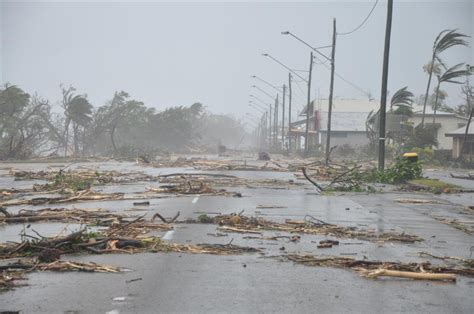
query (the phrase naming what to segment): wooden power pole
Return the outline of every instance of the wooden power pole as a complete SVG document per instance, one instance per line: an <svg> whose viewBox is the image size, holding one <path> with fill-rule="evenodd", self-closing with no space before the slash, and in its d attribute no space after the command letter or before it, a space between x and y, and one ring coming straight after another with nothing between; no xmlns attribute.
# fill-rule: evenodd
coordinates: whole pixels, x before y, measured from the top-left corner
<svg viewBox="0 0 474 314"><path fill-rule="evenodd" d="M335 60L336 38L336 19L333 19L333 35L332 40L331 65L330 89L328 103L328 113L327 126L326 139L325 162L326 165L328 165L330 157L331 125L332 114L333 100L334 82L335 66Z"/></svg>
<svg viewBox="0 0 474 314"><path fill-rule="evenodd" d="M384 48L383 71L382 76L381 99L380 111L379 130L379 147L378 166L379 170L384 170L385 162L385 154L386 114L387 90L388 77L389 59L390 46L391 30L392 22L393 0L388 0L387 12L386 27Z"/></svg>
<svg viewBox="0 0 474 314"><path fill-rule="evenodd" d="M311 83L312 75L313 57L313 53L311 50L310 55L310 63L309 67L308 86L307 99L306 114L306 119L305 140L305 154L307 157L309 150L309 128L310 114L312 114L310 106L311 100Z"/></svg>
<svg viewBox="0 0 474 314"><path fill-rule="evenodd" d="M284 83L283 87L283 91L282 108L282 123L281 130L282 145L282 149L284 149L284 141L285 135L284 131L285 125L285 106L286 90L286 86Z"/></svg>
<svg viewBox="0 0 474 314"><path fill-rule="evenodd" d="M288 78L288 84L289 96L289 100L288 104L289 106L288 125L288 154L291 150L291 134L290 136L291 128L291 124L292 106L292 89L291 74L289 71Z"/></svg>

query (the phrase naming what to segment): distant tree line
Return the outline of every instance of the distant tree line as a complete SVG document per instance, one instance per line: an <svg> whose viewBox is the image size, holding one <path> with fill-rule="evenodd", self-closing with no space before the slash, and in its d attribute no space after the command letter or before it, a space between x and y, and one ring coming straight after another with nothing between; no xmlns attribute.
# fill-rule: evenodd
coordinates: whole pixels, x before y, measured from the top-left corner
<svg viewBox="0 0 474 314"><path fill-rule="evenodd" d="M219 143L234 147L238 146L247 134L241 122L229 115L219 115L208 112L200 102L189 106L176 106L160 111L132 98L124 91L115 92L112 98L104 105L95 108L89 101L87 95L78 93L74 87L65 87L61 85L62 98L60 102L60 108L53 107L49 101L37 95L30 95L17 86L7 84L0 88L0 159L22 159L37 156L85 156L98 155L130 157L149 153L153 154L175 152L209 151L215 149Z"/></svg>

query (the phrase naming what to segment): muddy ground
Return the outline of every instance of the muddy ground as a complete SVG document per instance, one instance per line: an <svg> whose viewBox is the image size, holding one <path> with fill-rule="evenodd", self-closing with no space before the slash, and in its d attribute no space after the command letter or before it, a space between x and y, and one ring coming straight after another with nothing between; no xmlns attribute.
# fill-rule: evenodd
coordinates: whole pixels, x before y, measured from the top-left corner
<svg viewBox="0 0 474 314"><path fill-rule="evenodd" d="M83 254L60 257L71 261L94 262L115 266L126 270L120 273L46 272L30 272L20 286L0 293L0 310L28 312L84 312L107 313L154 312L322 312L362 312L369 313L392 312L468 313L474 312L474 277L458 275L455 282L442 282L384 277L369 279L350 269L301 265L281 258L286 255L303 254L396 262L423 262L440 263L438 259L418 254L425 251L437 256L474 258L474 211L467 207L474 204L472 193L434 195L430 193L400 191L390 186L382 187L384 192L369 193L337 192L317 194L314 186L301 177L299 172L283 171L204 170L193 167L155 167L138 163L109 161L70 164L70 170L89 169L96 171L142 172L153 176L174 173L209 173L230 175L251 180L279 179L275 185L249 184L223 187L230 195L158 194L146 198L150 205L136 207L132 199L72 202L47 207L84 208L100 208L126 215L145 215L149 220L156 212L168 218L180 211L179 221L198 219L200 215L215 216L242 212L246 216L259 217L272 222L301 221L309 216L331 224L383 233L410 234L424 239L413 243L365 240L320 234L302 234L295 242L290 238L293 234L286 232L263 231L259 234L224 232L215 224L175 223L172 230L155 232L166 242L184 244L215 243L257 248L263 253L219 256L206 254L166 253L110 254L95 255ZM0 189L28 189L41 180L17 180L9 174L11 170L51 170L64 168L68 163L2 163L0 173ZM131 194L162 186L160 182L130 182L119 184L94 185L92 189L99 192ZM44 236L54 236L65 229L71 232L81 229L81 224L54 222L36 222L29 226ZM28 224L2 224L0 228L0 242L19 241L19 235ZM474 181L449 178L452 171L431 169L424 172L428 176L444 179L469 189L474 188ZM260 167L266 162L255 160L255 156L239 156L238 163ZM15 213L22 209L41 209L46 205L16 205L7 207L9 212ZM338 240L340 244L327 248L316 248L321 240ZM458 228L451 221L461 221L463 228ZM215 161L223 158L207 156ZM268 239L273 236L283 236L277 239ZM26 199L32 195L19 195ZM418 203L412 200L426 200Z"/></svg>

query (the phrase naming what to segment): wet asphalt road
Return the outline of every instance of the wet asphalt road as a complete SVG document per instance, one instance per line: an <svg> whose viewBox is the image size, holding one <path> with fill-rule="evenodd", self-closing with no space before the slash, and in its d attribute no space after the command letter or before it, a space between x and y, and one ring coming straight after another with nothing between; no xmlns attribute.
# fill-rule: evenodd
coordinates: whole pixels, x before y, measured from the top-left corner
<svg viewBox="0 0 474 314"><path fill-rule="evenodd" d="M456 283L447 283L390 279L368 280L349 270L329 268L308 267L280 261L276 256L285 252L309 253L319 255L350 256L361 259L396 261L412 261L433 260L419 257L418 252L427 251L437 255L469 257L474 243L474 236L439 221L436 217L447 217L473 221L473 214L463 211L464 206L474 205L472 194L454 195L439 195L407 193L346 193L334 195L316 195L310 185L299 188L277 189L226 188L243 193L243 198L216 196L198 196L152 199L147 211L149 216L158 211L165 217L172 217L179 210L181 219L195 218L202 213L230 213L245 210L245 215L260 215L269 220L302 219L308 214L330 223L376 230L404 232L422 237L425 241L414 244L377 243L348 239L339 239L342 245L324 250L316 249L316 243L328 236L303 235L300 242L294 243L287 240L271 241L256 239L244 239L244 235L230 233L225 237L212 237L207 234L217 232L214 225L177 225L174 231L162 234L169 241L181 243L228 243L232 238L233 244L263 248L265 253L234 256L197 255L172 253L124 255L77 256L65 257L72 260L90 261L123 267L132 270L121 274L75 273L33 273L28 275L27 286L0 294L0 310L53 313L168 313L186 313L233 312L237 313L300 312L334 313L349 312L379 313L383 312L474 313L474 278L460 277ZM107 201L67 204L80 208L102 208L122 212L131 207L133 201ZM252 172L232 172L238 176L268 178L295 179L292 173ZM18 239L19 226L0 226L1 242ZM141 183L123 186L105 186L104 191L124 190L131 191L141 190L154 183ZM46 235L55 235L63 226L59 224L35 224L35 229ZM434 199L437 204L401 204L394 201L401 198ZM138 170L134 164L110 163L101 165L101 169ZM31 182L13 182L7 177L0 177L0 187L9 187L13 184L28 186ZM146 168L140 169L153 174L184 171L190 169L162 169ZM256 209L257 205L281 206L285 208ZM443 172L434 172L427 175L443 176ZM13 165L17 168L29 165ZM68 226L72 231L76 226Z"/></svg>

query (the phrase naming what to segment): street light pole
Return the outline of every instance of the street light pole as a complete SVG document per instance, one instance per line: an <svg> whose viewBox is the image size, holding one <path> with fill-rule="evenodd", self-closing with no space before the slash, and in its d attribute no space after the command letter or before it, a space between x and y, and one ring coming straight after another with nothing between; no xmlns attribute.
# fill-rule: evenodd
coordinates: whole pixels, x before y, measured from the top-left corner
<svg viewBox="0 0 474 314"><path fill-rule="evenodd" d="M328 165L330 157L330 152L331 130L331 120L332 116L333 98L334 84L335 62L336 36L336 20L334 17L333 22L333 36L332 41L331 64L331 71L330 86L330 90L328 104L328 117L327 126L326 141L325 164Z"/></svg>
<svg viewBox="0 0 474 314"><path fill-rule="evenodd" d="M272 121L271 117L273 113L272 112L272 104L269 104L269 108L268 115L269 126L268 131L269 129L268 136L268 148L270 149L272 145L272 136L273 132L272 127Z"/></svg>
<svg viewBox="0 0 474 314"><path fill-rule="evenodd" d="M286 86L284 83L283 87L283 91L282 108L282 123L281 130L282 145L282 149L284 149L284 140L285 134L284 136L285 120L285 104L286 90Z"/></svg>
<svg viewBox="0 0 474 314"><path fill-rule="evenodd" d="M292 80L291 73L288 73L288 81L289 99L289 108L288 127L288 154L291 150L291 138L290 134L291 130L291 124L292 106Z"/></svg>
<svg viewBox="0 0 474 314"><path fill-rule="evenodd" d="M386 27L384 48L383 71L382 76L381 99L380 113L379 128L379 148L378 165L378 169L383 171L385 164L385 134L386 130L385 126L386 118L387 85L388 81L389 56L390 48L391 29L392 23L393 0L388 0L387 12Z"/></svg>
<svg viewBox="0 0 474 314"><path fill-rule="evenodd" d="M311 83L312 75L313 57L313 53L311 50L310 55L310 61L308 79L308 86L307 99L306 116L306 120L305 141L305 155L308 155L309 151L309 127L310 113L312 109L310 105L311 101Z"/></svg>
<svg viewBox="0 0 474 314"><path fill-rule="evenodd" d="M277 148L278 134L278 113L279 101L279 97L278 93L275 100L274 111L274 146L275 150Z"/></svg>

